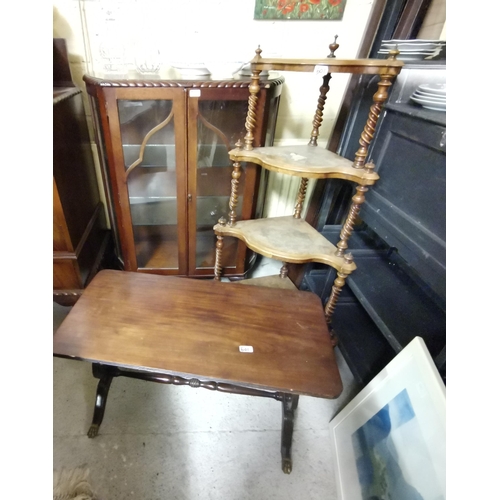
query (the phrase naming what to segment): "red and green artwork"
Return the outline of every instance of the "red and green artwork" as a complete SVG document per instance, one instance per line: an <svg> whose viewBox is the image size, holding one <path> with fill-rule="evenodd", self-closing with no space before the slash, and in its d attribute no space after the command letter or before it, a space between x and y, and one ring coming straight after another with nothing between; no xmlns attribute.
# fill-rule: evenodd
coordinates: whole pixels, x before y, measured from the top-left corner
<svg viewBox="0 0 500 500"><path fill-rule="evenodd" d="M341 20L343 16L344 11L347 0L256 0L255 4L254 19L261 20Z"/></svg>

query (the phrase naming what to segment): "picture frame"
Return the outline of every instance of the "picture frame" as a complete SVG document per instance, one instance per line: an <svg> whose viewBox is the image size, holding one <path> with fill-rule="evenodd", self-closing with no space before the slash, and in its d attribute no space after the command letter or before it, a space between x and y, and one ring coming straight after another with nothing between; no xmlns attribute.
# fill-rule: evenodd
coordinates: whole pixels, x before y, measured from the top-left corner
<svg viewBox="0 0 500 500"><path fill-rule="evenodd" d="M334 463L338 500L380 500L388 498L399 498L407 500L445 500L446 493L446 388L422 338L417 336L351 401L333 418L329 425L334 454Z"/></svg>
<svg viewBox="0 0 500 500"><path fill-rule="evenodd" d="M255 0L254 20L342 20L347 0Z"/></svg>

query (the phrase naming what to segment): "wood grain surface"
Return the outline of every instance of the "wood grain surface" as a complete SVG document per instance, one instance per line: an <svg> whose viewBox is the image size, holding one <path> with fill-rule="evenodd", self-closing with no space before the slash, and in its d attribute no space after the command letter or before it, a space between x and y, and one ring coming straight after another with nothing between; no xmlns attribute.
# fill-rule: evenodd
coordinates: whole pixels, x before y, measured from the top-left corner
<svg viewBox="0 0 500 500"><path fill-rule="evenodd" d="M103 270L95 277L54 335L53 355L125 367L226 382L264 389L328 398L337 397L343 389L320 299L310 292L237 285L229 283L110 270ZM252 346L253 353L240 352L240 346Z"/></svg>

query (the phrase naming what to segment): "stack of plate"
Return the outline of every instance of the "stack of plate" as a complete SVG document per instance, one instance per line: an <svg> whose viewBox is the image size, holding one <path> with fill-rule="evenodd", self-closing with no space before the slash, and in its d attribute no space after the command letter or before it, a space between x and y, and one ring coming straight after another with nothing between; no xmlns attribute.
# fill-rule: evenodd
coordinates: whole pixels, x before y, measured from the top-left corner
<svg viewBox="0 0 500 500"><path fill-rule="evenodd" d="M427 84L420 84L410 98L413 101L425 108L440 111L446 111L446 84Z"/></svg>
<svg viewBox="0 0 500 500"><path fill-rule="evenodd" d="M378 54L386 56L388 55L390 50L399 49L400 53L397 58L404 61L420 60L433 58L438 55L446 44L446 41L434 40L422 40L418 39L408 40L383 40Z"/></svg>

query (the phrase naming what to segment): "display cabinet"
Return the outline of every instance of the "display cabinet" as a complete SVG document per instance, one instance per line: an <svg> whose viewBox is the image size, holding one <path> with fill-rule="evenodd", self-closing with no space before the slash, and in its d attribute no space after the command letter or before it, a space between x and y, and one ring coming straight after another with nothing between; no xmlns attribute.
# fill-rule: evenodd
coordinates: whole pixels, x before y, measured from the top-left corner
<svg viewBox="0 0 500 500"><path fill-rule="evenodd" d="M232 167L228 153L245 133L245 121L250 78L236 78L227 81L197 80L105 80L86 75L84 79L91 102L113 226L120 261L124 270L194 277L213 277L215 260L213 226L224 212L230 199ZM272 145L283 78L276 74L259 83L263 99L256 112L259 123L256 130L256 141L262 145ZM265 196L258 189L262 180L259 166L249 162L244 165L240 181L242 200L238 214L244 220L259 214ZM235 239L231 239L221 261L227 276L242 277L249 268L253 254Z"/></svg>

